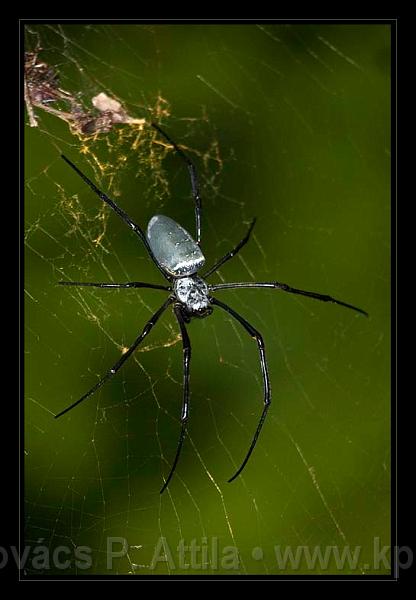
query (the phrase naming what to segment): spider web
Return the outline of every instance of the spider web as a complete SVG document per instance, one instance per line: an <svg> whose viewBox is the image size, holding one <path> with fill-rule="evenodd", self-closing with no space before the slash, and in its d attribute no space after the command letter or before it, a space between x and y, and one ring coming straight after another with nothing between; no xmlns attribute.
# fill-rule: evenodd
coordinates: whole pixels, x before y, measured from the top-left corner
<svg viewBox="0 0 416 600"><path fill-rule="evenodd" d="M275 25L220 26L31 24L25 27L26 50L37 53L37 63L52 67L60 80L48 79L73 100L48 101L32 107L36 124L25 118L25 354L26 358L25 431L25 543L32 549L23 572L29 576L89 574L98 575L347 573L388 572L386 565L373 565L374 544L390 544L389 529L389 90L387 26ZM211 317L188 326L193 348L191 371L191 419L182 455L172 482L162 496L158 493L173 461L178 439L182 386L182 350L177 324L169 311L116 377L80 406L57 421L52 416L84 394L119 359L166 297L157 290L100 290L57 286L57 281L161 281L161 277L138 240L59 158L63 151L144 228L153 214L167 214L194 232L193 209L186 169L170 147L148 126L152 119L160 122L198 165L203 199L202 247L210 265L241 238L255 214L259 219L249 245L210 281L264 281L276 279L301 288L328 293L369 310L370 321L343 309L272 291L223 291L220 296L264 334L274 400L260 440L242 476L232 484L226 483L245 455L261 411L262 387L256 347L244 330L217 309ZM295 565L278 563L275 549L320 548L361 548L356 565L310 564L304 554ZM92 100L101 94L120 103L124 121L99 130ZM90 565L77 560L77 548L87 547ZM91 132L81 130L79 112L88 116ZM181 562L180 545L194 546ZM108 565L109 545L120 554ZM67 119L76 106L78 120Z"/></svg>

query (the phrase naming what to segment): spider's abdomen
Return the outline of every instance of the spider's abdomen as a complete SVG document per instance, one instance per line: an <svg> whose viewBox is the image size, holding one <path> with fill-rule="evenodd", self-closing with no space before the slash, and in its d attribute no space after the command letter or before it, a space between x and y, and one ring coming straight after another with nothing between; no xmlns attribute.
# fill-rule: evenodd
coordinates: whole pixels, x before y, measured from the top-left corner
<svg viewBox="0 0 416 600"><path fill-rule="evenodd" d="M149 222L147 229L146 236L151 250L160 267L170 275L177 277L189 276L194 274L205 264L205 259L200 248L189 233L180 225L170 218L162 215L155 215Z"/></svg>

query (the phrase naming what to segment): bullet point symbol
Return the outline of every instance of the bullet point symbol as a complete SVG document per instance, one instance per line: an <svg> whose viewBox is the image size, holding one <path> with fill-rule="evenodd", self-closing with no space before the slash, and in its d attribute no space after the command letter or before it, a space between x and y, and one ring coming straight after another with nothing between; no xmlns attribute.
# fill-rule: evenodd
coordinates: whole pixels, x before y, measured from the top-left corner
<svg viewBox="0 0 416 600"><path fill-rule="evenodd" d="M258 547L254 547L252 551L252 556L254 560L262 560L263 558L263 552L262 548Z"/></svg>

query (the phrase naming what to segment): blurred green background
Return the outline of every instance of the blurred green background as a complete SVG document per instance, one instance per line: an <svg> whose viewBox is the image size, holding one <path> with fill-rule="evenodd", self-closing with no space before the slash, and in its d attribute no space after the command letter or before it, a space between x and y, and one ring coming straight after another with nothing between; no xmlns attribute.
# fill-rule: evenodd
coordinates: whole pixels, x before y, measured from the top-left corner
<svg viewBox="0 0 416 600"><path fill-rule="evenodd" d="M176 474L163 497L158 493L177 449L181 400L182 352L173 315L166 314L145 345L112 381L78 408L56 421L52 416L86 392L120 356L165 297L163 292L148 290L97 291L56 286L58 280L161 282L161 276L136 238L58 157L62 150L144 227L154 213L169 214L193 233L193 210L186 168L150 129L121 125L92 139L75 134L64 121L35 107L39 127L31 127L25 118L25 370L26 374L25 447L25 534L28 545L45 545L51 554L61 545L69 548L69 565L27 565L29 574L210 574L389 573L388 565L374 563L374 547L390 544L390 28L386 25L54 25L27 25L25 34L26 50L41 46L38 59L57 69L61 87L91 108L91 98L102 91L119 100L132 117L160 120L171 136L186 148L200 170L203 201L203 248L209 265L243 236L251 217L259 217L251 243L211 281L278 280L300 288L327 293L368 310L369 320L343 308L268 290L218 291L218 295L264 333L274 400L257 447L241 477L226 484L246 453L262 408L262 390L256 346L245 332L217 309L209 319L191 322L189 329L193 347L189 433ZM360 547L357 565L309 564L303 555L296 565L277 563L276 550L304 548ZM91 567L75 565L76 546L91 547ZM107 546L112 537L121 556L107 565ZM179 545L192 543L206 549L187 553L181 565ZM170 551L169 561L154 561ZM121 539L127 540L129 551L124 554Z"/></svg>

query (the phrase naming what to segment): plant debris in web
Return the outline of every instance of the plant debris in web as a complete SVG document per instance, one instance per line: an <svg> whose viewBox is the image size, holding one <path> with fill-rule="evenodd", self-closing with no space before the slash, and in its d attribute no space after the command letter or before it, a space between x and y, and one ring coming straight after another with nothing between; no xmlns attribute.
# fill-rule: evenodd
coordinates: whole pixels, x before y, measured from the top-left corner
<svg viewBox="0 0 416 600"><path fill-rule="evenodd" d="M45 111L67 122L72 131L86 135L93 135L110 131L117 124L144 125L146 119L138 119L130 116L119 101L108 96L104 91L91 98L93 109L86 108L80 101L77 93L72 93L61 88L59 82L59 74L55 68L40 60L38 56L42 48L38 47L34 52L25 52L24 77L24 93L30 127L37 127L38 123L35 108Z"/></svg>

